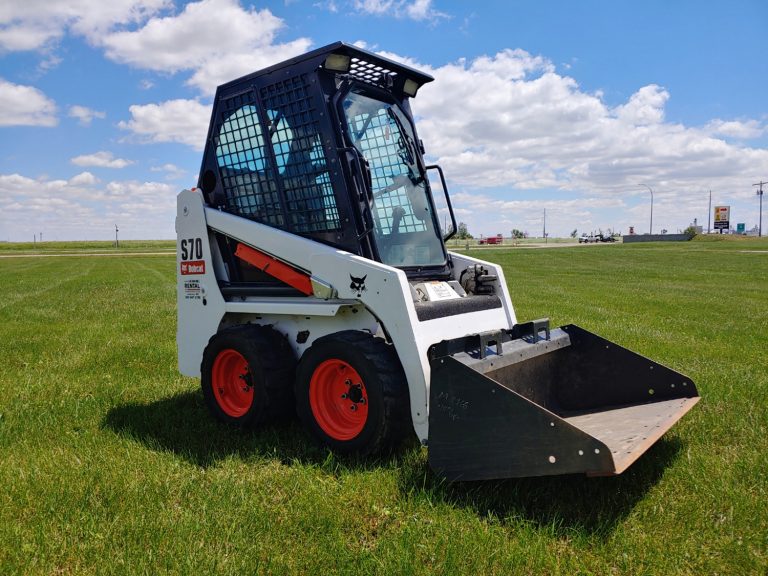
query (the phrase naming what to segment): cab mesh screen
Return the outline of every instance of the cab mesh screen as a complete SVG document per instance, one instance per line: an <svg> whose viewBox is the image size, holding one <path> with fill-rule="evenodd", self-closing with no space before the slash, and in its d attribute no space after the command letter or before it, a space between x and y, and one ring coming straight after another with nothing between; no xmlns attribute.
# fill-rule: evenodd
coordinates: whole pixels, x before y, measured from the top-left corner
<svg viewBox="0 0 768 576"><path fill-rule="evenodd" d="M242 216L278 227L284 227L284 219L273 171L268 162L257 110L250 93L246 93L222 101L220 109L221 123L216 139L217 143L216 155L225 195L225 205L228 210Z"/></svg>
<svg viewBox="0 0 768 576"><path fill-rule="evenodd" d="M280 176L287 203L288 228L298 232L322 232L340 229L339 215L322 144L317 111L313 105L306 76L301 75L261 88L260 95L269 120L269 133L275 156L277 170Z"/></svg>
<svg viewBox="0 0 768 576"><path fill-rule="evenodd" d="M220 125L216 138L216 155L226 199L225 205L228 210L240 215L284 229L304 233L336 231L340 228L340 218L322 143L317 111L314 107L306 77L302 74L264 87L259 92L263 113L261 117L252 91L223 100L220 105ZM280 187L284 194L284 205L280 197ZM266 141L272 145L271 153L266 147Z"/></svg>

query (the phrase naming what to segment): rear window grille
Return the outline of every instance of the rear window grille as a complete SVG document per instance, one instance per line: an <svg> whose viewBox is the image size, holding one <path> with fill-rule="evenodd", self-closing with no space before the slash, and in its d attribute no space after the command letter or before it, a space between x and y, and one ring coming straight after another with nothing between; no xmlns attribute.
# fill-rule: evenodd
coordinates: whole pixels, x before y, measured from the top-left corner
<svg viewBox="0 0 768 576"><path fill-rule="evenodd" d="M268 165L262 132L252 93L248 92L222 101L219 131L215 137L216 143L216 157L225 194L225 206L227 210L252 219L278 227L283 227L285 223L273 174L272 168Z"/></svg>
<svg viewBox="0 0 768 576"><path fill-rule="evenodd" d="M292 230L305 233L333 231L340 229L339 214L322 143L317 111L314 107L306 75L299 75L262 88L260 95L269 120L269 133L275 156L277 171L281 178L287 204L287 227Z"/></svg>

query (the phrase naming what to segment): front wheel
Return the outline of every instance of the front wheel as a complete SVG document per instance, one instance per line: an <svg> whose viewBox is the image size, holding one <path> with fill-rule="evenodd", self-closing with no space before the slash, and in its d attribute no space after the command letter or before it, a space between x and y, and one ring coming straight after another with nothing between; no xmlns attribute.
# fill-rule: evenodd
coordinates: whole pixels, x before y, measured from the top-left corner
<svg viewBox="0 0 768 576"><path fill-rule="evenodd" d="M411 431L410 407L407 382L394 348L383 340L364 332L345 331L318 339L303 355L297 368L295 391L298 415L312 436L338 453L354 453L364 455L382 451L393 446Z"/></svg>

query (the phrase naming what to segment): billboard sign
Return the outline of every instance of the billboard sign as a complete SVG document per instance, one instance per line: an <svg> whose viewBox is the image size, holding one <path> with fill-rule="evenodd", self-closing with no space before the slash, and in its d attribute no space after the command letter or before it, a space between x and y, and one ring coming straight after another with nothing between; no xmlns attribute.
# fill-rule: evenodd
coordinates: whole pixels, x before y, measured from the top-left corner
<svg viewBox="0 0 768 576"><path fill-rule="evenodd" d="M729 229L730 206L715 206L714 227L717 230Z"/></svg>

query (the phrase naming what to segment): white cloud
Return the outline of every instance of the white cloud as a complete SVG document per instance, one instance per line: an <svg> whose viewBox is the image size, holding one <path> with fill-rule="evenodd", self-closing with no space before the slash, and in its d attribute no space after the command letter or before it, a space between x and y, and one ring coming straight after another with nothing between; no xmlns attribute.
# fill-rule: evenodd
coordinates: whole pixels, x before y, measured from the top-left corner
<svg viewBox="0 0 768 576"><path fill-rule="evenodd" d="M52 39L61 36L61 31L54 26L48 26L35 22L27 22L22 25L4 22L0 24L0 48L4 51L26 51L39 49Z"/></svg>
<svg viewBox="0 0 768 576"><path fill-rule="evenodd" d="M186 5L178 15L152 18L138 30L113 32L102 39L108 58L139 68L168 73L191 71L192 75L188 82L206 94L212 94L217 85L305 51L311 46L309 39L301 38L282 44L275 44L276 35L284 26L284 22L268 10L244 9L237 0L200 0Z"/></svg>
<svg viewBox="0 0 768 576"><path fill-rule="evenodd" d="M214 58L209 59L196 69L194 73L187 83L198 88L203 94L213 95L217 86L249 73L253 72L308 51L311 45L308 39L302 38L285 44L266 45L239 53L221 54Z"/></svg>
<svg viewBox="0 0 768 576"><path fill-rule="evenodd" d="M735 121L725 121L720 119L716 119L707 124L705 131L713 135L745 140L758 138L767 133L768 133L768 124L763 124L759 121L754 119L743 121L733 120Z"/></svg>
<svg viewBox="0 0 768 576"><path fill-rule="evenodd" d="M115 158L112 152L106 151L100 151L92 154L78 156L71 159L71 163L80 166L85 166L122 169L134 163L132 161L120 158Z"/></svg>
<svg viewBox="0 0 768 576"><path fill-rule="evenodd" d="M615 112L617 117L628 124L636 126L641 126L661 123L664 118L664 107L669 97L669 92L656 85L649 85L642 88L632 95L628 103L617 108Z"/></svg>
<svg viewBox="0 0 768 576"><path fill-rule="evenodd" d="M323 0L313 3L313 7L321 9L326 10L334 14L339 12L339 7L338 3L334 0Z"/></svg>
<svg viewBox="0 0 768 576"><path fill-rule="evenodd" d="M150 170L153 172L161 172L165 174L165 180L177 180L187 175L187 171L171 163L167 163L160 166L151 167Z"/></svg>
<svg viewBox="0 0 768 576"><path fill-rule="evenodd" d="M85 171L69 179L68 184L72 186L91 186L96 184L98 180L92 173Z"/></svg>
<svg viewBox="0 0 768 576"><path fill-rule="evenodd" d="M0 174L0 217L5 233L12 240L31 240L33 235L42 231L49 240L79 239L114 239L114 225L119 224L121 238L170 238L174 236L173 219L177 187L167 183L147 182L132 180L108 182L100 186L96 178L85 171L67 180L59 179L32 178L18 174Z"/></svg>
<svg viewBox="0 0 768 576"><path fill-rule="evenodd" d="M632 182L651 182L666 186L690 187L692 181L708 182L715 177L728 182L768 162L768 151L745 149L731 145L700 130L664 121L664 106L670 95L656 84L642 87L624 104L612 108L603 101L601 95L583 92L572 78L557 74L551 62L519 50L505 50L493 56L458 62L435 68L407 62L434 75L437 81L423 86L412 105L419 119L418 126L429 154L440 161L459 184L479 187L512 186L518 188L558 188L575 190L625 188Z"/></svg>
<svg viewBox="0 0 768 576"><path fill-rule="evenodd" d="M351 4L354 10L360 13L378 16L391 16L397 18L406 18L419 21L428 20L433 21L448 17L448 15L435 9L432 4L432 0L352 0Z"/></svg>
<svg viewBox="0 0 768 576"><path fill-rule="evenodd" d="M38 63L37 70L37 74L43 75L50 71L56 68L62 63L63 59L55 54L49 53Z"/></svg>
<svg viewBox="0 0 768 576"><path fill-rule="evenodd" d="M70 117L78 119L79 123L85 126L89 126L94 118L103 119L106 117L106 113L102 111L97 111L84 106L74 105L69 107L68 116Z"/></svg>
<svg viewBox="0 0 768 576"><path fill-rule="evenodd" d="M171 0L70 0L29 0L29 2L0 4L0 51L37 50L48 53L52 45L67 33L84 36L92 45L103 48L110 59L138 68L163 73L190 72L188 83L209 96L219 84L307 51L312 44L308 38L299 38L284 43L276 42L276 35L285 28L285 23L268 9L244 8L239 0L203 0L187 3L179 13L168 13L173 7ZM40 71L44 71L61 60L48 54L46 61L41 64ZM142 82L142 89L152 87L151 79Z"/></svg>
<svg viewBox="0 0 768 576"><path fill-rule="evenodd" d="M0 78L0 126L26 125L31 126L55 126L58 122L56 104L38 89L30 86L15 84Z"/></svg>
<svg viewBox="0 0 768 576"><path fill-rule="evenodd" d="M201 104L195 100L178 99L163 102L158 104L134 105L128 108L133 118L129 121L122 121L118 124L120 128L131 132L144 142L177 142L191 146L197 150L204 148L211 111L211 106Z"/></svg>
<svg viewBox="0 0 768 576"><path fill-rule="evenodd" d="M447 17L447 15L434 9L432 6L432 0L415 0L409 3L406 2L404 8L406 15L410 18L416 20L432 20L439 18Z"/></svg>
<svg viewBox="0 0 768 576"><path fill-rule="evenodd" d="M0 2L0 50L9 51L24 51L45 49L64 35L68 30L75 34L85 36L92 44L98 44L102 36L117 25L141 22L151 15L171 5L170 0L110 0L106 2L102 0L26 0L22 2Z"/></svg>

